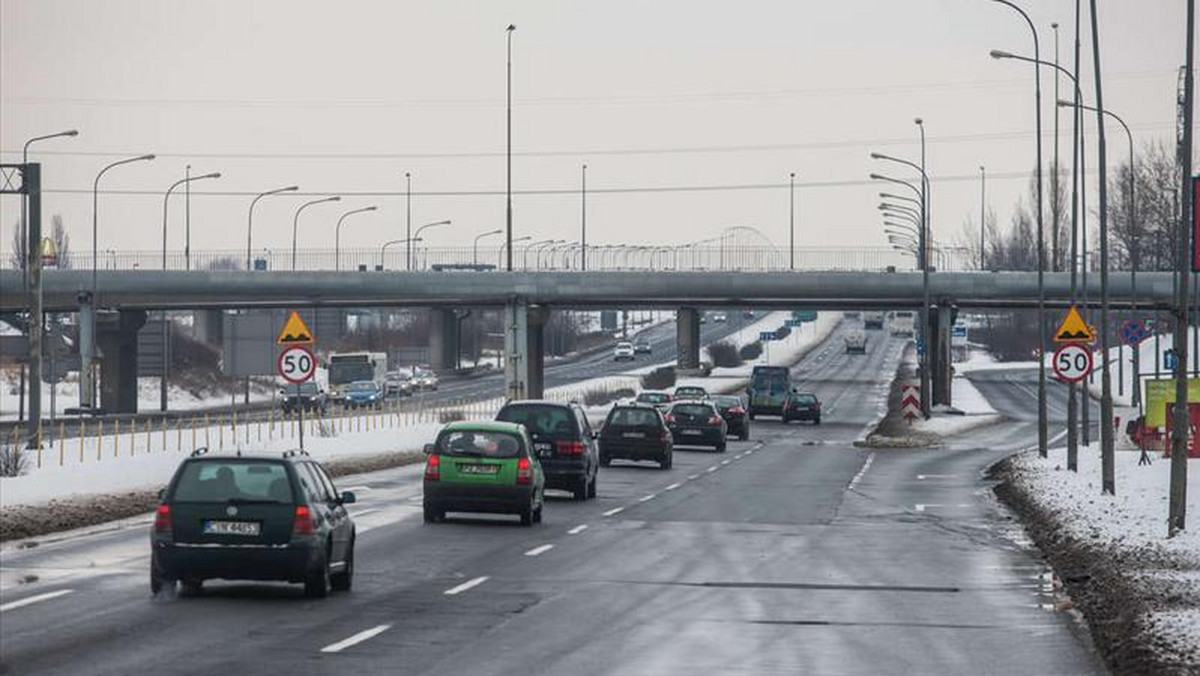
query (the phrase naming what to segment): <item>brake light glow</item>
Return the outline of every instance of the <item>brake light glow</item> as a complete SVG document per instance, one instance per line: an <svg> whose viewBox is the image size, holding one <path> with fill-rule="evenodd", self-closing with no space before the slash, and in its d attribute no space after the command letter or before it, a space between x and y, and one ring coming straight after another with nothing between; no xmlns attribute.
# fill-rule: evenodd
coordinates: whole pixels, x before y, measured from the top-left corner
<svg viewBox="0 0 1200 676"><path fill-rule="evenodd" d="M155 517L154 528L155 532L160 533L170 533L172 529L172 521L169 504L160 504L157 508Z"/></svg>
<svg viewBox="0 0 1200 676"><path fill-rule="evenodd" d="M556 441L557 455L574 456L585 454L586 447L582 441Z"/></svg>
<svg viewBox="0 0 1200 676"><path fill-rule="evenodd" d="M314 532L314 523L312 514L308 506L304 505L297 505L295 508L293 526L293 535L312 535Z"/></svg>
<svg viewBox="0 0 1200 676"><path fill-rule="evenodd" d="M440 456L436 455L430 455L427 459L424 475L424 480L429 481L438 481L440 478Z"/></svg>
<svg viewBox="0 0 1200 676"><path fill-rule="evenodd" d="M518 484L527 485L531 483L532 477L531 464L529 459L523 457L518 460L517 467L517 475L516 479Z"/></svg>

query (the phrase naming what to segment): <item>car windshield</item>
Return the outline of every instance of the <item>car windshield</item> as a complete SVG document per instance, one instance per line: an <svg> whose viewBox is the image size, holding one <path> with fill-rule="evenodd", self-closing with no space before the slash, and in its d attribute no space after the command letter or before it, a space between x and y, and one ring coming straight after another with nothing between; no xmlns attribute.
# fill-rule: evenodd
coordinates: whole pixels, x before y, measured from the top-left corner
<svg viewBox="0 0 1200 676"><path fill-rule="evenodd" d="M630 343L618 343L617 345L617 349L630 349L632 348L632 344Z"/></svg>
<svg viewBox="0 0 1200 676"><path fill-rule="evenodd" d="M719 408L724 409L742 406L743 402L740 398L732 396L718 396L713 399L713 401Z"/></svg>
<svg viewBox="0 0 1200 676"><path fill-rule="evenodd" d="M174 490L173 499L179 502L213 503L246 502L292 503L293 495L285 464L281 462L230 459L218 461L210 460L190 462L185 465Z"/></svg>
<svg viewBox="0 0 1200 676"><path fill-rule="evenodd" d="M712 407L701 404L681 404L676 406L672 409L672 413L684 420L700 420L709 418L713 413Z"/></svg>
<svg viewBox="0 0 1200 676"><path fill-rule="evenodd" d="M802 393L800 394L795 394L791 395L791 400L796 403L806 405L817 404L817 398L812 394L806 394Z"/></svg>
<svg viewBox="0 0 1200 676"><path fill-rule="evenodd" d="M497 416L498 421L511 422L524 424L530 435L535 438L574 439L578 437L578 430L572 409L563 406L544 404L518 404L504 407Z"/></svg>
<svg viewBox="0 0 1200 676"><path fill-rule="evenodd" d="M318 387L316 383L311 382L307 382L296 385L289 385L284 388L285 394L291 396L303 395L308 396L315 395L318 391Z"/></svg>
<svg viewBox="0 0 1200 676"><path fill-rule="evenodd" d="M661 426L657 412L651 409L628 407L619 407L611 410L605 423L606 427L650 427L657 428Z"/></svg>
<svg viewBox="0 0 1200 676"><path fill-rule="evenodd" d="M515 458L521 456L522 443L518 436L508 433L477 430L456 430L443 432L439 437L436 445L439 453L452 456L496 458Z"/></svg>
<svg viewBox="0 0 1200 676"><path fill-rule="evenodd" d="M368 381L366 382L356 382L351 384L348 388L350 392L373 392L377 390L376 383Z"/></svg>
<svg viewBox="0 0 1200 676"><path fill-rule="evenodd" d="M638 395L636 399L639 402L655 404L665 403L670 401L669 395L662 393L653 393L645 392Z"/></svg>

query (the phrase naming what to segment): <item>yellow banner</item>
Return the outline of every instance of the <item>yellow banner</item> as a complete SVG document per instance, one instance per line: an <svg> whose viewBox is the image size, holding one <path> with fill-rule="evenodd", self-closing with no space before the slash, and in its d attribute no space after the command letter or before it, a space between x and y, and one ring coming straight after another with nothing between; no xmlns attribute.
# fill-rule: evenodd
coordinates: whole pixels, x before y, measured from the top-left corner
<svg viewBox="0 0 1200 676"><path fill-rule="evenodd" d="M1153 428L1165 427L1167 405L1176 402L1176 381L1172 379L1161 379L1157 380L1147 380L1145 384L1145 426ZM1188 402L1200 402L1200 379L1188 379Z"/></svg>

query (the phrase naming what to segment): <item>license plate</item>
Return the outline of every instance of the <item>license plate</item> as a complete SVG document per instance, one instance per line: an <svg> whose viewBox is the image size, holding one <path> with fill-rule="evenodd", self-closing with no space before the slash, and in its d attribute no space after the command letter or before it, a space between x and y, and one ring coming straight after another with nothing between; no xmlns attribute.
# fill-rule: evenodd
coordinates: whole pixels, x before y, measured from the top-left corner
<svg viewBox="0 0 1200 676"><path fill-rule="evenodd" d="M685 429L681 431L681 435L690 436L699 436L703 434L703 431L699 429Z"/></svg>
<svg viewBox="0 0 1200 676"><path fill-rule="evenodd" d="M645 433L639 432L627 432L622 435L625 438L637 439L641 439L646 437Z"/></svg>
<svg viewBox="0 0 1200 676"><path fill-rule="evenodd" d="M203 522L203 533L209 535L259 536L261 531L261 525L259 522L239 521L217 521L207 520Z"/></svg>
<svg viewBox="0 0 1200 676"><path fill-rule="evenodd" d="M464 474L485 475L494 475L498 473L499 469L499 465L487 464L460 464L457 469Z"/></svg>

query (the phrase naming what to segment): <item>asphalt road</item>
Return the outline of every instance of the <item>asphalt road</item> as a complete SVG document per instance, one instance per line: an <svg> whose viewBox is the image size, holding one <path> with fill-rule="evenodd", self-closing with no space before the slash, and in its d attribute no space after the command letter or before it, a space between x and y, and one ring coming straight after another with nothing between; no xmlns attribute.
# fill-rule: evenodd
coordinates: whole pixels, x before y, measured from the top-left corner
<svg viewBox="0 0 1200 676"><path fill-rule="evenodd" d="M1031 443L1027 421L996 425L939 449L865 451L851 445L878 414L902 346L874 331L867 356L842 354L840 332L805 358L795 372L826 403L820 427L758 419L749 442L731 442L729 452L678 450L673 470L617 463L601 472L598 500L579 503L556 498L547 505L544 525L524 529L509 519L462 518L431 526L421 523L419 466L342 479L338 486L357 490L358 568L354 591L319 601L306 600L297 586L213 582L199 598L151 599L148 590L148 517L22 549L7 544L0 560L0 673L33 675L196 674L596 674L1049 675L1104 674L1070 618L1042 607L1053 602L1044 569L992 498L980 472L997 459Z"/></svg>

